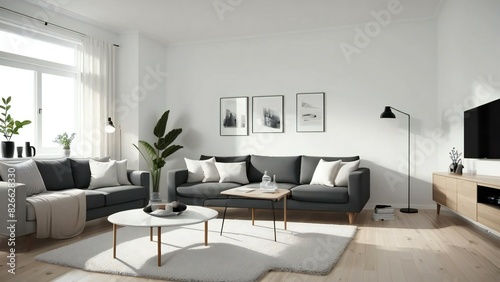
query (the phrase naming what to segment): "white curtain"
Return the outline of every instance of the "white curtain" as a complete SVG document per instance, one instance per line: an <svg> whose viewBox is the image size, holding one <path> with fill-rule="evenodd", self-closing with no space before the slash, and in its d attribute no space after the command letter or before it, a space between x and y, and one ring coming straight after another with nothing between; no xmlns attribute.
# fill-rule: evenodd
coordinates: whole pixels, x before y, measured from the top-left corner
<svg viewBox="0 0 500 282"><path fill-rule="evenodd" d="M115 134L107 134L104 130L108 117L114 117L115 75L115 47L113 45L94 38L86 37L83 42L82 55L82 63L81 82L82 88L80 92L78 104L81 113L78 120L77 133L80 137L77 146L77 154L86 157L98 157L109 156L114 151L114 146Z"/></svg>

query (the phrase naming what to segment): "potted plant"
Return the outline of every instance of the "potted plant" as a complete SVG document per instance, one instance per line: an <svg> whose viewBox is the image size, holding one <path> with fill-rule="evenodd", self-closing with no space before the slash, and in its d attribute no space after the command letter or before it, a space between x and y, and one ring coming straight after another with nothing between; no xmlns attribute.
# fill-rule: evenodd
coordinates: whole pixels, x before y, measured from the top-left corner
<svg viewBox="0 0 500 282"><path fill-rule="evenodd" d="M71 144L75 136L75 132L70 135L66 132L62 132L64 133L57 135L53 142L57 143L62 146L62 147L64 151L64 155L67 157L71 156L70 155Z"/></svg>
<svg viewBox="0 0 500 282"><path fill-rule="evenodd" d="M11 108L10 102L12 101L11 96L5 98L2 97L2 101L3 105L0 105L0 107L3 111L0 118L0 131L7 141L2 141L2 156L6 158L12 158L14 154L15 146L14 142L10 141L13 135L18 134L20 129L25 126L31 123L30 119L22 121L16 120L10 115L9 111Z"/></svg>
<svg viewBox="0 0 500 282"><path fill-rule="evenodd" d="M179 145L171 145L173 141L177 138L182 131L180 128L174 129L167 133L166 132L166 128L170 111L168 109L158 121L153 131L154 135L159 139L152 145L142 139L138 141L139 145L134 145L148 164L150 173L152 178L152 185L153 191L151 199L151 202L160 202L161 200L159 194L161 171L166 162L165 161L167 157L184 147Z"/></svg>

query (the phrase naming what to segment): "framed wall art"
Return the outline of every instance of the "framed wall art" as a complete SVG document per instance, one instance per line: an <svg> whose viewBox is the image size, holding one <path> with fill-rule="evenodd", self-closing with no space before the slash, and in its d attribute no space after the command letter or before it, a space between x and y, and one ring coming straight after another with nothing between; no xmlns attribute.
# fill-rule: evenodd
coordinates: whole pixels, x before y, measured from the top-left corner
<svg viewBox="0 0 500 282"><path fill-rule="evenodd" d="M224 97L220 99L220 136L229 136L248 135L248 97Z"/></svg>
<svg viewBox="0 0 500 282"><path fill-rule="evenodd" d="M274 96L256 96L252 97L252 133L280 133L284 132L283 108L284 108L284 95L276 95Z"/></svg>
<svg viewBox="0 0 500 282"><path fill-rule="evenodd" d="M325 97L324 92L318 92L316 93L298 93L296 96L296 115L297 119L296 124L296 132L325 132Z"/></svg>

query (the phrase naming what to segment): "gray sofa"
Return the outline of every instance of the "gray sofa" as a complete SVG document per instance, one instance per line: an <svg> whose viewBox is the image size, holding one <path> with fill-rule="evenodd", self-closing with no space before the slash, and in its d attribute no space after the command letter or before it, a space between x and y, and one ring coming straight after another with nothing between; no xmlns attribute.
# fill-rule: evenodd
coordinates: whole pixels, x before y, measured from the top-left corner
<svg viewBox="0 0 500 282"><path fill-rule="evenodd" d="M73 188L81 189L85 192L86 198L86 220L88 221L107 216L119 211L144 207L149 203L149 172L139 171L127 170L127 175L131 185L124 185L109 187L104 187L90 190L89 188L91 173L88 159L64 158L45 160L35 159L36 164L46 187L47 191L58 191ZM25 184L17 183L15 190L15 201L16 237L36 233L36 215L32 206L26 200L28 191ZM0 185L0 235L10 236L10 232L6 229L10 225L8 212L10 196L7 182L1 180Z"/></svg>
<svg viewBox="0 0 500 282"><path fill-rule="evenodd" d="M187 182L188 176L187 168L168 171L167 178L168 200L172 201L177 200L189 205L210 206L225 207L223 206L246 208L260 208L267 209L271 208L269 202L264 200L227 198L219 193L225 190L241 186L252 187L259 187L264 171L267 171L269 175L276 175L276 180L279 188L288 189L292 192L287 201L287 210L300 210L346 212L351 224L370 198L370 172L368 168L360 167L349 174L347 187L332 187L321 185L310 185L316 167L321 159L325 161L338 161L349 162L359 160L359 156L349 157L286 156L287 157L272 156L246 155L248 156L221 157L215 156L215 162L246 162L247 174L249 184L209 182ZM212 156L201 155L200 160L206 160ZM276 203L276 207L282 207L283 201Z"/></svg>

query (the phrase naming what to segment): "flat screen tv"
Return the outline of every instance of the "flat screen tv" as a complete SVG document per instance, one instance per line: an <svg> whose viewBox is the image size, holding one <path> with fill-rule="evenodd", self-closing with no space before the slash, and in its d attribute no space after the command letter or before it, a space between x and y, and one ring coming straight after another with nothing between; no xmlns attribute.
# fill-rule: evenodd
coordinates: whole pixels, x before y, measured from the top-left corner
<svg viewBox="0 0 500 282"><path fill-rule="evenodd" d="M500 99L488 103L477 107L464 112L464 157L467 158L490 159L500 159Z"/></svg>

